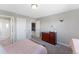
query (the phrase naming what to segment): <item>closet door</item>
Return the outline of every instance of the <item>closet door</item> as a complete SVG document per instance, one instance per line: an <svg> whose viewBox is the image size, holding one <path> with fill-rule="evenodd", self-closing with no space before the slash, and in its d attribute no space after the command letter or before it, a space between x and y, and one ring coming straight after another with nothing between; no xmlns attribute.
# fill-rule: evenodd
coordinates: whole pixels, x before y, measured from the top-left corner
<svg viewBox="0 0 79 59"><path fill-rule="evenodd" d="M24 18L18 18L20 17L16 18L16 39L19 40L26 39L26 19Z"/></svg>
<svg viewBox="0 0 79 59"><path fill-rule="evenodd" d="M10 19L6 18L0 18L0 38L10 38Z"/></svg>
<svg viewBox="0 0 79 59"><path fill-rule="evenodd" d="M0 18L0 44L5 45L7 45L11 43L10 38L11 32L10 23L10 19L9 18L1 17Z"/></svg>

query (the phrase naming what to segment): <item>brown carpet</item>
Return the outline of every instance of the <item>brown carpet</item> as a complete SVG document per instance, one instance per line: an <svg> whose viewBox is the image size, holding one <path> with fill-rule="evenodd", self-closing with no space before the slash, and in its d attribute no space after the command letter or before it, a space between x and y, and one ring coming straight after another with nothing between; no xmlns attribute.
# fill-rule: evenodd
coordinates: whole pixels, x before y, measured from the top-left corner
<svg viewBox="0 0 79 59"><path fill-rule="evenodd" d="M41 40L37 39L33 39L31 40L39 44L44 46L45 47L46 47L48 54L72 54L72 50L68 47L58 44L57 45L53 45Z"/></svg>

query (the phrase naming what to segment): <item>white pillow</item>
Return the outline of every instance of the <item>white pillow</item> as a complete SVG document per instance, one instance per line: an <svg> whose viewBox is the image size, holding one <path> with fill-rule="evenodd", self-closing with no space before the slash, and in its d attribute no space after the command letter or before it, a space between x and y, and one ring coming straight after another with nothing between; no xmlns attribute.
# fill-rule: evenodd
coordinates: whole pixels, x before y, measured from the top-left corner
<svg viewBox="0 0 79 59"><path fill-rule="evenodd" d="M5 54L6 52L3 46L0 45L0 54Z"/></svg>

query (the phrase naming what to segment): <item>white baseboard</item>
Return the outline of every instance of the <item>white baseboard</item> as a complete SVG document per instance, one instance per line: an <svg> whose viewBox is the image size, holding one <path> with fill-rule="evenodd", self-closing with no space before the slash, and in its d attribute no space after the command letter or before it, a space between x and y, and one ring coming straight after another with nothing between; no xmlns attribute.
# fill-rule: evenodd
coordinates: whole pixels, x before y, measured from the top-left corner
<svg viewBox="0 0 79 59"><path fill-rule="evenodd" d="M58 44L63 45L67 47L69 47L71 46L60 42L57 42Z"/></svg>

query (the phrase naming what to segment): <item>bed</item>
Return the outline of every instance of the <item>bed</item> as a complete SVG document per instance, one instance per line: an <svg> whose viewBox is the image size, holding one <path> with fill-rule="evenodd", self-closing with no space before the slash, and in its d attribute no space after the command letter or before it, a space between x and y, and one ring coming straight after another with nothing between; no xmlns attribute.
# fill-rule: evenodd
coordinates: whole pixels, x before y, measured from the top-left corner
<svg viewBox="0 0 79 59"><path fill-rule="evenodd" d="M34 42L28 39L24 40L21 40L19 41L4 47L4 48L6 52L6 54L47 54L47 51L45 47Z"/></svg>
<svg viewBox="0 0 79 59"><path fill-rule="evenodd" d="M73 49L73 54L76 53L74 54L79 54L79 39L72 39L71 45L72 51Z"/></svg>

